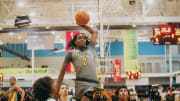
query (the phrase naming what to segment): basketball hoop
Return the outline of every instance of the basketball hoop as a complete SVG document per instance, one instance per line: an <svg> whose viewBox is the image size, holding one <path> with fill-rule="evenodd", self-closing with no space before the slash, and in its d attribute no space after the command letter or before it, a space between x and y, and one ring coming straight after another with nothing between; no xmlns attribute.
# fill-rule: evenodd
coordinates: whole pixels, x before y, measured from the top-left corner
<svg viewBox="0 0 180 101"><path fill-rule="evenodd" d="M105 71L101 71L101 74L105 74Z"/></svg>

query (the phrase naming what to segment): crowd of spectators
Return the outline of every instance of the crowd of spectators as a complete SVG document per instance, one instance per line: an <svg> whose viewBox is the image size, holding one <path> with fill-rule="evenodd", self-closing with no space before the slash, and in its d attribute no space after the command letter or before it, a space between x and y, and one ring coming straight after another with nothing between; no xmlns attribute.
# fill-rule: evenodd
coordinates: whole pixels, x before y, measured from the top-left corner
<svg viewBox="0 0 180 101"><path fill-rule="evenodd" d="M164 88L161 86L156 87L156 88L152 86L151 88L145 87L146 88L138 87L136 94L137 94L137 99L141 101L145 101L143 100L148 101L179 101L180 93L180 88L169 88L171 87Z"/></svg>
<svg viewBox="0 0 180 101"><path fill-rule="evenodd" d="M26 92L25 93L24 101L32 101L32 88L26 88L22 89ZM68 89L68 96L73 96L74 94L73 89ZM0 95L0 101L8 101L6 97L1 94ZM18 93L18 101L20 101L20 97L22 97L20 95L22 94Z"/></svg>
<svg viewBox="0 0 180 101"><path fill-rule="evenodd" d="M173 89L168 87L166 88L161 87L163 86L155 87L151 86L153 87L138 87L135 89L131 89L133 88L128 89L125 87L115 88L108 89L110 88L108 88L104 89L108 92L111 92L107 95L111 96L112 101L180 101L180 88L173 88ZM24 88L25 94L24 101L32 101L32 88ZM74 95L74 91L72 89L68 89L68 96L72 97ZM7 101L7 100L1 93L0 96L0 101ZM21 98L20 93L18 93L19 100Z"/></svg>

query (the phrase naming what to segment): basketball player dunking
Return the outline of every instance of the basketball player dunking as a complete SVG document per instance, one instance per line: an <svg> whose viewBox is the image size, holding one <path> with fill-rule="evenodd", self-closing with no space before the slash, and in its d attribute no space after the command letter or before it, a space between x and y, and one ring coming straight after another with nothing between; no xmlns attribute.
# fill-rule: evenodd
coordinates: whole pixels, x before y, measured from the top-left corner
<svg viewBox="0 0 180 101"><path fill-rule="evenodd" d="M79 101L91 101L92 97L88 96L87 92L92 91L97 87L98 87L97 74L95 64L95 49L94 49L96 42L97 32L91 28L86 25L80 25L89 32L91 33L91 38L89 42L87 37L84 33L80 33L74 36L72 40L69 43L67 48L71 47L71 49L66 55L62 68L58 77L57 84L58 91L59 91L60 85L64 77L65 72L68 65L71 61L74 64L76 72L75 91L76 100Z"/></svg>
<svg viewBox="0 0 180 101"><path fill-rule="evenodd" d="M8 96L8 101L18 101L17 97L17 93L20 92L21 94L21 100L19 101L23 101L24 99L25 92L19 87L16 85L15 86L16 81L15 77L10 77L10 84L11 86L7 92L6 92L0 88L0 93L1 91L3 95L7 98Z"/></svg>

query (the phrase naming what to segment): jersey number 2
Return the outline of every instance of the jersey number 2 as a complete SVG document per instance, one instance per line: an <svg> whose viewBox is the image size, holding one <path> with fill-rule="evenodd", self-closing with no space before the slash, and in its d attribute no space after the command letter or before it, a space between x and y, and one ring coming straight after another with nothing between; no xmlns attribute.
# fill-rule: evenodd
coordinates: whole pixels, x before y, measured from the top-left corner
<svg viewBox="0 0 180 101"><path fill-rule="evenodd" d="M82 58L83 60L83 65L86 66L87 64L87 58Z"/></svg>

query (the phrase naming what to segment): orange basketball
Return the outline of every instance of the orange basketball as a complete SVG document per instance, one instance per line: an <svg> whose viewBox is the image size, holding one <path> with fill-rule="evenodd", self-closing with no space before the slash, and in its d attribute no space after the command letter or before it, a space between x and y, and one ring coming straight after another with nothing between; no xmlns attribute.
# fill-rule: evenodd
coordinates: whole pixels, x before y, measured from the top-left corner
<svg viewBox="0 0 180 101"><path fill-rule="evenodd" d="M84 10L82 11L78 11L75 16L76 23L80 25L85 25L89 22L90 18L89 14L85 11Z"/></svg>

